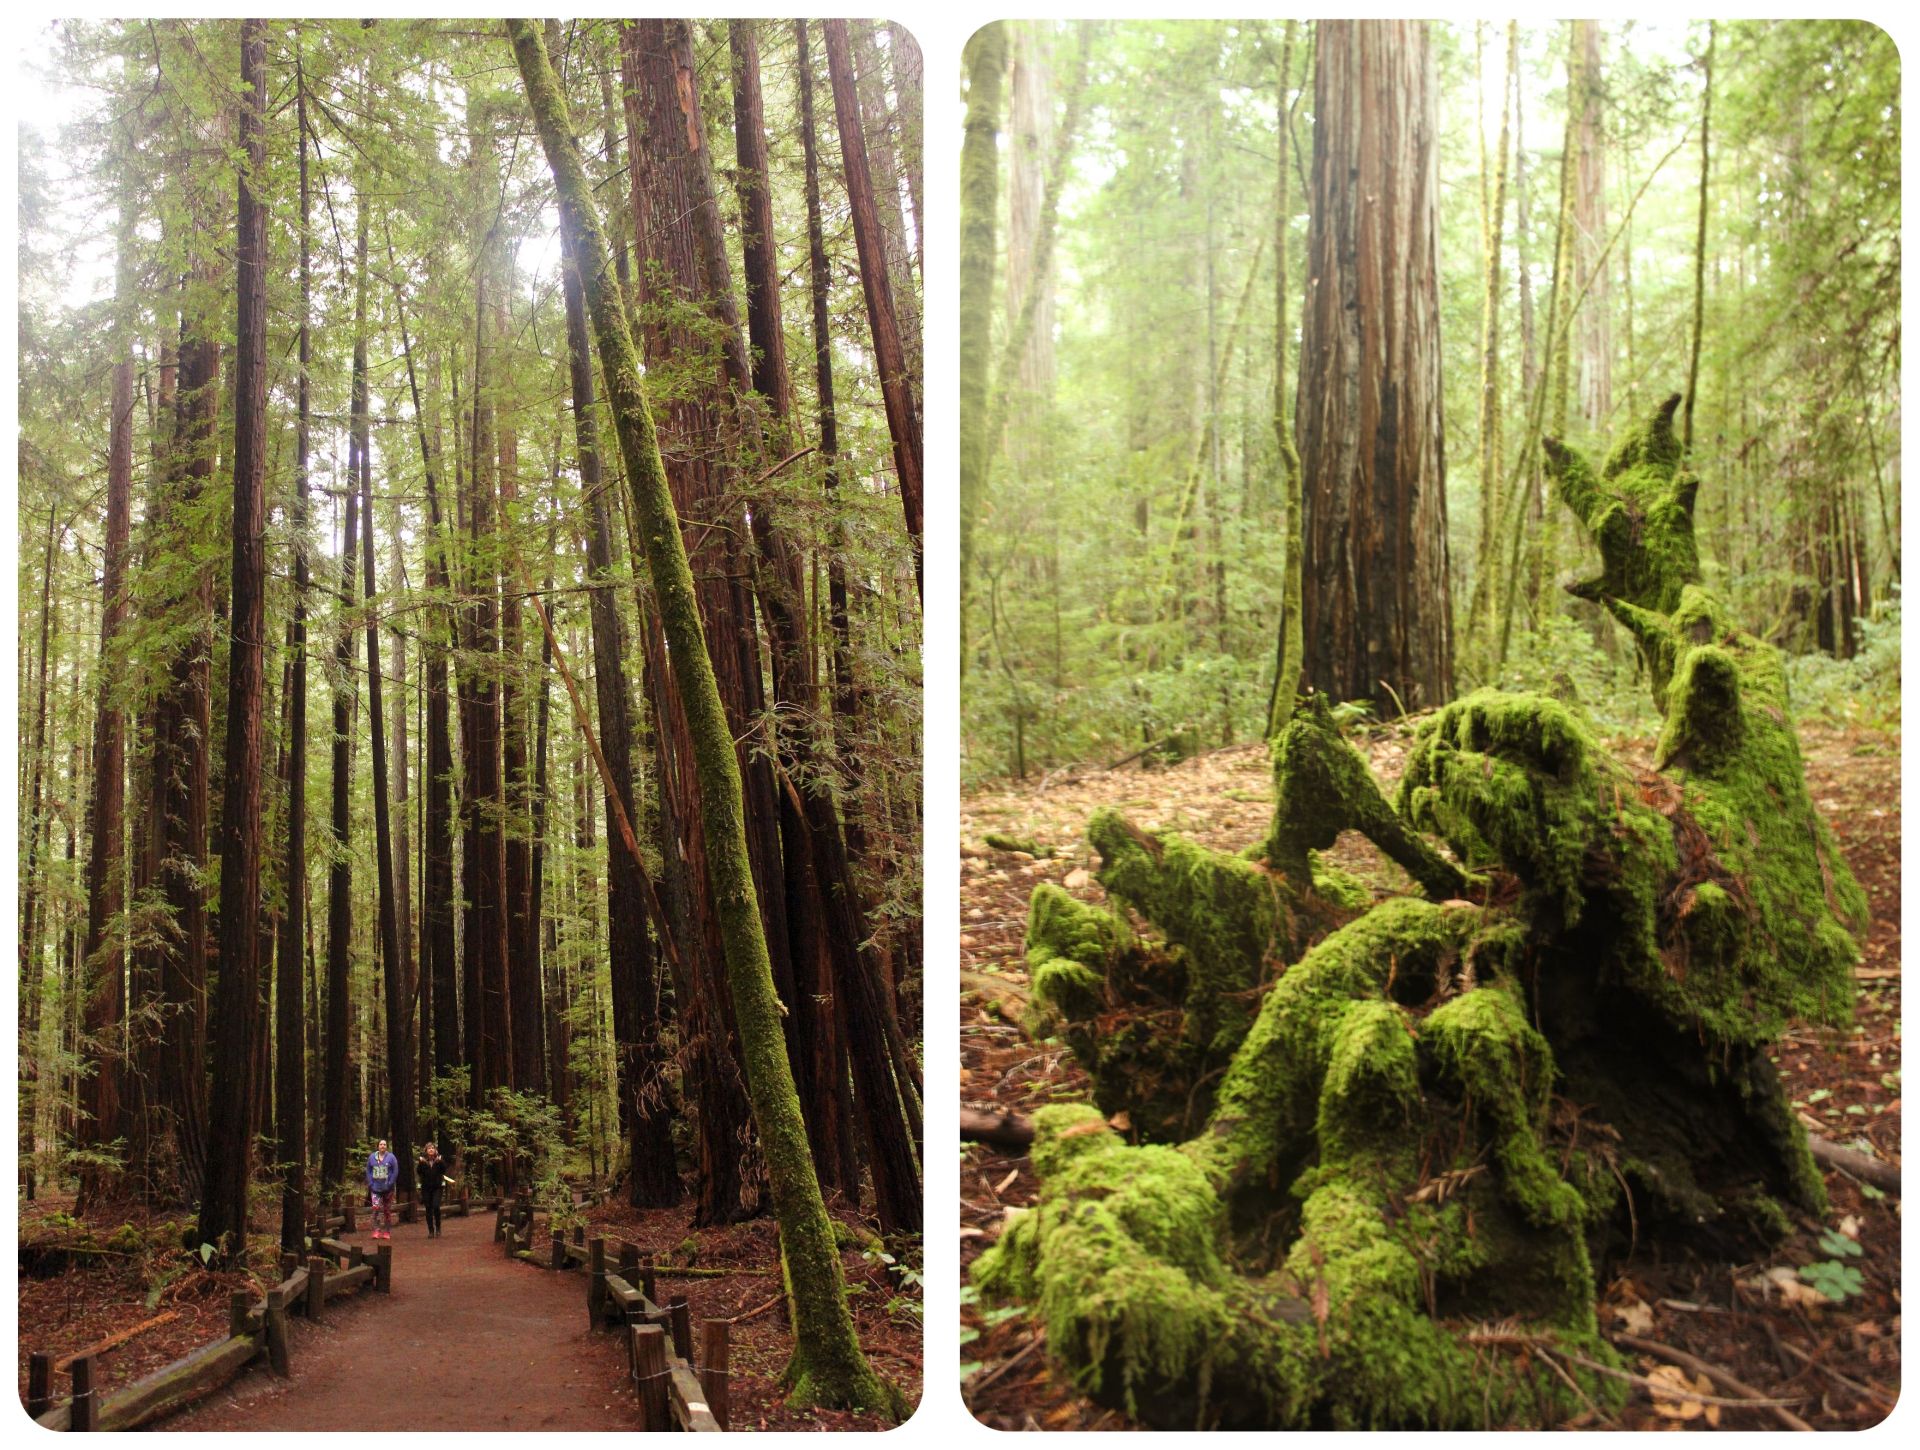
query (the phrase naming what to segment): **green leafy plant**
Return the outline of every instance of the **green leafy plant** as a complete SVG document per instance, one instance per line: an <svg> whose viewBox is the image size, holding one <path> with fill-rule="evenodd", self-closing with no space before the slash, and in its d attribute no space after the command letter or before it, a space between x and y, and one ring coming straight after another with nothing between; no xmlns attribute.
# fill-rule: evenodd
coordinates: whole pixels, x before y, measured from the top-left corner
<svg viewBox="0 0 1920 1450"><path fill-rule="evenodd" d="M1862 1274L1854 1267L1830 1259L1801 1267L1798 1271L1800 1279L1835 1303L1841 1303L1863 1292L1865 1286Z"/></svg>

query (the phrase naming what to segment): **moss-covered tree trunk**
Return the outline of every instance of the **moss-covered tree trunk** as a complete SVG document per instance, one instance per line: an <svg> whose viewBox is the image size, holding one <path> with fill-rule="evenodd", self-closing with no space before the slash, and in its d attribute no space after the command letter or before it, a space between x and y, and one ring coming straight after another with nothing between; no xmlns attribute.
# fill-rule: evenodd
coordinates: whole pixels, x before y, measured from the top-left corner
<svg viewBox="0 0 1920 1450"><path fill-rule="evenodd" d="M1595 1316L1598 1265L1633 1240L1735 1259L1824 1205L1824 1189L1767 1050L1791 1020L1845 1022L1866 902L1808 797L1778 652L1738 628L1700 581L1692 527L1697 480L1680 469L1676 395L1617 444L1602 471L1551 439L1544 451L1561 500L1598 547L1604 570L1572 591L1605 606L1639 641L1664 721L1653 771L1612 760L1577 713L1548 698L1479 691L1422 721L1391 807L1317 697L1275 739L1275 823L1261 848L1227 856L1102 815L1089 828L1116 911L1083 905L1052 886L1036 891L1027 937L1038 1032L1058 1032L1091 1071L1095 1104L1040 1112L1032 1157L1043 1192L976 1267L981 1284L1036 1306L1052 1353L1085 1391L1158 1424L1320 1427L1552 1424L1623 1394ZM1313 859L1342 829L1358 829L1409 872L1425 893L1380 902ZM1138 934L1127 907L1157 930Z"/></svg>
<svg viewBox="0 0 1920 1450"><path fill-rule="evenodd" d="M798 1401L899 1410L898 1396L866 1364L847 1308L835 1237L820 1194L785 1048L746 842L739 766L700 620L692 575L644 392L627 311L612 277L603 235L567 112L537 27L525 20L507 22L530 105L554 179L563 222L579 267L657 605L693 738L710 878L721 921L729 983L746 1055L748 1084L780 1223L795 1320L795 1350L788 1377Z"/></svg>
<svg viewBox="0 0 1920 1450"><path fill-rule="evenodd" d="M960 323L960 503L961 671L968 668L967 613L973 580L973 537L983 510L992 443L988 418L999 171L998 148L1002 92L1008 61L1004 23L992 22L979 28L967 45L965 59L968 81L967 110L961 158Z"/></svg>
<svg viewBox="0 0 1920 1450"><path fill-rule="evenodd" d="M1282 570L1281 622L1278 640L1275 679L1268 706L1265 736L1274 738L1292 716L1298 695L1304 655L1303 594L1303 523L1304 493L1300 454L1294 438L1289 413L1293 403L1286 386L1292 166L1291 136L1293 113L1289 98L1298 21L1288 20L1277 72L1278 161L1275 236L1276 266L1276 328L1273 423L1281 468L1285 513Z"/></svg>

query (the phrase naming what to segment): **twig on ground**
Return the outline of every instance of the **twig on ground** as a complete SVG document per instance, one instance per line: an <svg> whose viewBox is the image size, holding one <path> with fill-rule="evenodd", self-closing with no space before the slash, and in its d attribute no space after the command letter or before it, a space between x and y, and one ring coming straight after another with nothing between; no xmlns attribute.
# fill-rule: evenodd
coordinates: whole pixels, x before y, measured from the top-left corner
<svg viewBox="0 0 1920 1450"><path fill-rule="evenodd" d="M1550 1351L1569 1361L1603 1374L1620 1379L1665 1398L1733 1408L1772 1408L1803 1402L1804 1396L1785 1401L1762 1398L1731 1398L1704 1394L1677 1386L1657 1383L1642 1375L1618 1369L1555 1344Z"/></svg>
<svg viewBox="0 0 1920 1450"><path fill-rule="evenodd" d="M1779 1347L1804 1364L1819 1371L1841 1385L1854 1391L1889 1411L1893 1408L1893 1401L1883 1392L1854 1379L1831 1367L1807 1352L1781 1339Z"/></svg>
<svg viewBox="0 0 1920 1450"><path fill-rule="evenodd" d="M752 1320L782 1302L784 1295L776 1295L752 1309L735 1315L724 1322L731 1324L740 1324Z"/></svg>
<svg viewBox="0 0 1920 1450"><path fill-rule="evenodd" d="M1015 1366L1027 1358L1044 1342L1045 1336L1043 1329L1022 1348L1009 1358L982 1376L972 1388L976 1394L984 1390L1004 1376Z"/></svg>
<svg viewBox="0 0 1920 1450"><path fill-rule="evenodd" d="M1785 1407L1785 1402L1770 1398L1719 1367L1687 1352L1657 1341L1626 1333L1618 1333L1611 1336L1615 1343L1667 1361L1705 1377L1719 1387L1755 1406L1764 1406L1787 1428L1800 1431L1811 1431L1812 1427ZM1663 1386L1659 1393L1670 1393Z"/></svg>

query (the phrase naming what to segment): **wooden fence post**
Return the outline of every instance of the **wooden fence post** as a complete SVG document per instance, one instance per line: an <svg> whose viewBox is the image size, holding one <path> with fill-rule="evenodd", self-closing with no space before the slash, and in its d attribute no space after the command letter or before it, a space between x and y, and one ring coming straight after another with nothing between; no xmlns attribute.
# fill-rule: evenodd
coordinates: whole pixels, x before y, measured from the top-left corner
<svg viewBox="0 0 1920 1450"><path fill-rule="evenodd" d="M643 1430L658 1433L670 1429L668 1366L664 1332L656 1325L629 1326L631 1349Z"/></svg>
<svg viewBox="0 0 1920 1450"><path fill-rule="evenodd" d="M730 1420L729 1383L730 1322L722 1317L703 1320L701 1361L696 1370L709 1407L723 1431L728 1429Z"/></svg>
<svg viewBox="0 0 1920 1450"><path fill-rule="evenodd" d="M74 1360L70 1367L72 1395L71 1402L70 1429L74 1431L95 1431L98 1424L98 1404L94 1389L94 1361L90 1354Z"/></svg>
<svg viewBox="0 0 1920 1450"><path fill-rule="evenodd" d="M377 1291L384 1294L391 1294L392 1254L392 1247L390 1243L382 1243L377 1250L375 1262L375 1278Z"/></svg>
<svg viewBox="0 0 1920 1450"><path fill-rule="evenodd" d="M324 1313L325 1295L325 1282L328 1260L324 1255L314 1255L308 1259L308 1277L306 1307L308 1320L316 1322L322 1319Z"/></svg>
<svg viewBox="0 0 1920 1450"><path fill-rule="evenodd" d="M349 1246L348 1268L356 1268L362 1266L366 1261L366 1253L364 1245L356 1244Z"/></svg>
<svg viewBox="0 0 1920 1450"><path fill-rule="evenodd" d="M560 1230L556 1229L551 1232L551 1268L555 1270L565 1269L566 1261L566 1248L564 1235Z"/></svg>
<svg viewBox="0 0 1920 1450"><path fill-rule="evenodd" d="M27 1409L30 1418L37 1418L52 1408L52 1373L53 1355L47 1352L33 1352L30 1357Z"/></svg>
<svg viewBox="0 0 1920 1450"><path fill-rule="evenodd" d="M638 1276L639 1258L639 1251L636 1245L623 1241L620 1250L620 1276L633 1288L641 1288Z"/></svg>
<svg viewBox="0 0 1920 1450"><path fill-rule="evenodd" d="M496 1221L494 1229L494 1242L501 1242L506 1236L507 1210L504 1200L496 1209Z"/></svg>
<svg viewBox="0 0 1920 1450"><path fill-rule="evenodd" d="M654 1255L647 1254L640 1267L643 1292L650 1303L659 1304L658 1296Z"/></svg>
<svg viewBox="0 0 1920 1450"><path fill-rule="evenodd" d="M341 1210L343 1217L342 1232L356 1232L355 1198L351 1195L343 1195L341 1199Z"/></svg>
<svg viewBox="0 0 1920 1450"><path fill-rule="evenodd" d="M605 1241L603 1237L596 1236L589 1241L587 1297L591 1329L598 1327L606 1294L605 1277L606 1270Z"/></svg>
<svg viewBox="0 0 1920 1450"><path fill-rule="evenodd" d="M265 1315L265 1334L269 1361L273 1372L284 1378L291 1377L286 1290L276 1286L267 1296Z"/></svg>
<svg viewBox="0 0 1920 1450"><path fill-rule="evenodd" d="M689 1304L685 1294L674 1294L669 1303L669 1316L672 1329L674 1353L691 1364L693 1360L693 1351Z"/></svg>
<svg viewBox="0 0 1920 1450"><path fill-rule="evenodd" d="M585 1229L584 1224L576 1223L573 1230L572 1243L577 1246L584 1246L585 1240Z"/></svg>
<svg viewBox="0 0 1920 1450"><path fill-rule="evenodd" d="M244 1290L234 1290L229 1297L229 1338L239 1338L248 1335L247 1321L250 1307L250 1294Z"/></svg>

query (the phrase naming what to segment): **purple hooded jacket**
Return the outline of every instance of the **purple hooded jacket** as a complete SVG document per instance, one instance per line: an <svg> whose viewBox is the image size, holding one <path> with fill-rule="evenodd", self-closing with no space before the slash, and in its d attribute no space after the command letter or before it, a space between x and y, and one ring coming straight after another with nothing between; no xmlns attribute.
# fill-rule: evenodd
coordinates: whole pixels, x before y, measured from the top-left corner
<svg viewBox="0 0 1920 1450"><path fill-rule="evenodd" d="M398 1179L398 1165L396 1157L390 1152L383 1153L376 1151L368 1156L366 1167L367 1184L371 1193L377 1195L393 1194L396 1190Z"/></svg>

